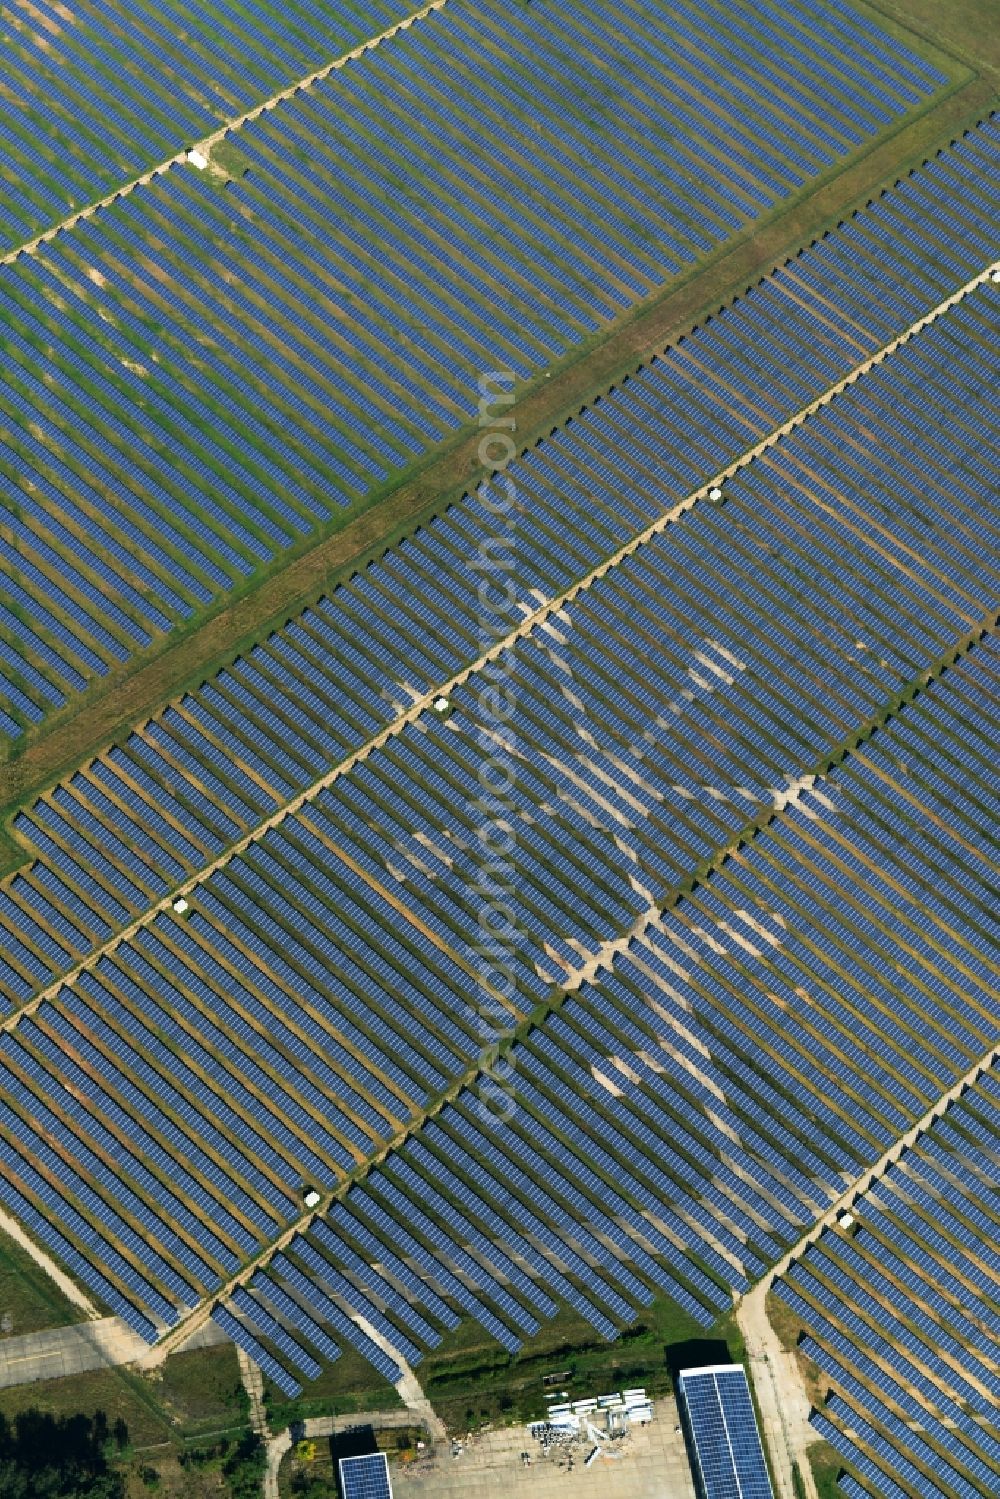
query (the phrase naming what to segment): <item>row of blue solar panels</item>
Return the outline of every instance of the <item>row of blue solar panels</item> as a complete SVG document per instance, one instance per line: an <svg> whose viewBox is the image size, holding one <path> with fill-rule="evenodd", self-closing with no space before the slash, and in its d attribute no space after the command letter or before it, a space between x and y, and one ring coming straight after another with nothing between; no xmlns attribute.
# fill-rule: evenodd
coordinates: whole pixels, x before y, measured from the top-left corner
<svg viewBox="0 0 1000 1499"><path fill-rule="evenodd" d="M679 1372L677 1387L694 1458L693 1467L700 1499L773 1499L773 1493L745 1372L742 1366L712 1366Z"/></svg>
<svg viewBox="0 0 1000 1499"><path fill-rule="evenodd" d="M591 1234L587 1250L610 1266L627 1302L575 1286L580 1311L606 1331L659 1288L704 1320L838 1191L838 1177L885 1146L989 1040L991 910L976 855L983 766L990 770L987 701L997 678L997 646L992 639L975 648L729 865L668 913L602 984L588 986L522 1052L516 1087L522 1106L508 1136L537 1163L527 1201L544 1211L554 1256L574 1223L601 1222L604 1244ZM272 1006L302 1024L308 1010L346 1038L345 990L327 992L332 969L343 962L347 930L302 929L302 946L324 937L304 980L260 894L269 873L276 910L297 888L274 860L294 823L291 819L254 849L244 878L235 865L200 892L203 910L186 923L163 917L80 978L78 990L49 1002L10 1033L4 1078L12 1102L66 1145L58 1163L23 1120L6 1158L10 1172L78 1235L91 1218L90 1251L166 1321L172 1308L104 1239L97 1224L118 1223L117 1203L148 1229L140 1262L180 1301L190 1294L162 1257L175 1254L205 1284L210 1260L223 1268L292 1212L298 1169L332 1185L352 1159L311 1118L339 1075L349 1110L364 1118L363 1095L392 1104L380 1074L405 1086L397 1055L412 1067L416 989L405 1027L373 1047L314 1056L300 1034L275 1032ZM431 1275L455 1236L493 1257L473 1220L485 1217L473 1169L449 1157L469 1179L470 1196L436 1181L437 1217L399 1214L417 1174L434 1179L433 1160L410 1151L391 1163L358 1203L381 1235L406 1235L396 1248L422 1256ZM510 1347L551 1311L534 1279L508 1263L486 1278L468 1261L485 1301L453 1277L449 1293ZM943 725L955 732L963 751L949 767L948 825L939 815L906 837L906 819L919 819L920 801L898 802L898 741L912 753ZM625 1191L601 1181L601 1156L587 1145L608 1131L588 1095L586 1068L620 1073L616 1117L634 1169ZM477 1130L470 1101L438 1118L501 1178L491 1192L522 1192L517 1166ZM170 1235L147 1201L166 1207L179 1192L192 1212L210 1199L214 1187L213 1235L172 1209ZM358 996L356 1043L393 995L375 985L366 1014ZM671 1047L661 1047L663 1018L650 1025L650 995L665 1009L681 1004ZM127 1134L167 1177L160 1184L113 1136L128 1116ZM334 1125L366 1155L377 1137L358 1131L346 1112ZM909 1187L914 1194L934 1192L939 1164L931 1157ZM233 1034L226 1040L213 1019L221 990ZM173 1221L205 1251L206 1262L173 1235ZM58 1175L74 1202L41 1176L34 1161ZM428 1026L443 1025L443 1011L425 995ZM284 1059L286 1049L306 1062L316 1081ZM754 1057L755 1088L745 1086L747 1049ZM650 1155L669 1169L673 1186L651 1169ZM79 1105L62 1101L69 1080ZM712 1268L706 1279L688 1251Z"/></svg>
<svg viewBox="0 0 1000 1499"><path fill-rule="evenodd" d="M339 1463L339 1475L342 1499L393 1499L386 1454L376 1453L341 1459Z"/></svg>
<svg viewBox="0 0 1000 1499"><path fill-rule="evenodd" d="M671 1186L650 1170L650 1153L670 1167L675 1205L689 1215L708 1201L719 1220L701 1213L696 1233L680 1214L670 1229L733 1288L742 1288L740 1265L760 1267L838 1186L838 1172L858 1168L872 1149L925 1109L929 1092L957 1074L989 1039L989 955L964 907L987 929L993 918L967 847L977 836L964 804L977 801L988 742L981 704L996 675L996 646L987 641L930 688L859 755L835 772L733 866L663 917L641 952L619 959L613 976L564 1007L520 1061L517 1139L534 1151L554 1191L549 1221L558 1224L596 1212L580 1192L602 1197L585 1142L608 1131L585 1101L586 1072L566 1091L577 1067L600 1066L625 1043L644 1093L622 1074L615 1114L635 1170L618 1215L646 1235L638 1210L662 1219ZM143 1220L149 1193L164 1206L178 1189L198 1207L209 1199L202 1178L224 1194L213 1219L240 1250L255 1242L231 1211L255 1208L255 1225L266 1237L275 1221L235 1187L243 1179L283 1218L292 1208L285 1167L299 1150L305 1170L336 1180L303 1143L321 1137L311 1128L302 1068L285 1071L303 1104L269 1077L164 978L165 969L206 1004L219 985L267 1026L269 1009L212 962L200 977L178 960L177 946L203 966L210 955L190 934L215 931L200 915L192 925L163 920L83 978L71 1020L52 1002L11 1033L11 1102L24 1109L26 1078L38 1095L30 1110L72 1148L62 1176L83 1169ZM920 839L908 839L885 780L895 764L894 735L913 747L929 729L963 723L967 707L974 715L951 774L949 818L958 838L933 823ZM682 1027L654 1069L645 1060L659 1044L645 1000L662 978L662 995L683 996ZM169 1189L118 1149L93 1107L116 1126L130 1107L147 1152L166 1167ZM663 1288L666 1275L617 1224L608 1227L619 1254ZM650 1225L649 1233L681 1278L669 1278L670 1293L684 1300L691 1264ZM172 1215L225 1268L230 1249L173 1209ZM507 1300L512 1327L487 1314L489 1325L515 1341L530 1321ZM70 1108L51 1078L51 1064L91 1105ZM741 1058L753 1042L758 1098L744 1086ZM865 845L882 811L894 846ZM651 1092L669 1080L669 1115L658 1121ZM170 1244L153 1216L148 1264L160 1275L154 1241ZM732 1156L734 1131L741 1143L738 1178L730 1173L717 1148ZM666 1156L666 1140L702 1168L694 1174ZM467 1238L474 1232L442 1201L443 1221ZM52 1192L12 1156L9 1163L35 1191ZM845 965L879 974L859 987L844 976ZM343 1057L359 1109L360 1064ZM88 1184L79 1201L100 1218L105 1211ZM209 1160L201 1141L232 1163L233 1176ZM584 1298L579 1308L600 1326L607 1313ZM396 1162L379 1194L398 1198ZM465 1136L471 1123L458 1112L442 1116ZM246 1082L234 1082L222 1062L231 1054ZM712 1091L695 1081L712 1057ZM826 1083L814 1089L816 1057L823 1056ZM543 1315L550 1314L525 1280L520 1287ZM169 1245L202 1278L184 1244ZM245 1089L249 1082L272 1100L270 1109ZM474 1196L455 1206L483 1216ZM221 902L211 912L218 925L229 919ZM196 1042L202 1027L219 1057ZM167 1117L162 1106L181 1111L184 1127ZM842 866L849 859L854 883L845 888ZM245 1042L259 1050L260 1038L248 1027ZM826 822L840 835L824 843ZM502 1281L487 1293L505 1299ZM171 1014L153 997L161 989Z"/></svg>

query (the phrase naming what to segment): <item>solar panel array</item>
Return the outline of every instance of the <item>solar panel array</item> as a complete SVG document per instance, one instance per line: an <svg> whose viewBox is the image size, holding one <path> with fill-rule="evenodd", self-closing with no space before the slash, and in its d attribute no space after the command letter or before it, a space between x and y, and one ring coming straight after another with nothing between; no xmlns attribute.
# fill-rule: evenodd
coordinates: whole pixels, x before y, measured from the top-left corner
<svg viewBox="0 0 1000 1499"><path fill-rule="evenodd" d="M997 719L977 719L982 700L997 699L998 648L990 644L947 673L849 760L631 945L608 977L569 996L511 1055L512 1110L498 1121L485 1097L466 1089L347 1194L295 1246L295 1276L283 1255L260 1278L308 1297L309 1277L346 1310L367 1317L410 1364L465 1312L512 1353L560 1303L570 1305L605 1337L614 1337L655 1294L668 1294L702 1327L797 1239L808 1224L993 1043L996 1033L997 947L982 812L997 796L989 746ZM942 744L953 746L946 779L934 781ZM379 1368L389 1379L397 1372L382 1352Z"/></svg>
<svg viewBox="0 0 1000 1499"><path fill-rule="evenodd" d="M733 0L711 13L607 0L596 6L473 7L455 0L349 67L246 125L234 138L250 172L227 183L189 168L172 169L0 271L5 363L0 456L9 539L0 539L0 563L12 604L0 619L0 734L15 736L324 525L339 507L387 478L477 409L472 370L536 371L925 97L942 77L838 0L789 15L781 5L754 7L754 28L733 25ZM500 117L505 141L536 132L547 148L530 156L498 146ZM934 241L966 238L966 215L949 229L933 218ZM666 112L676 125L669 140L649 131L650 118ZM637 47L650 88L640 100L632 86ZM774 64L762 67L759 40L774 31ZM977 198L967 217L974 236L983 211ZM488 142L490 168L476 163L479 142ZM957 173L971 170L959 148Z"/></svg>
<svg viewBox="0 0 1000 1499"><path fill-rule="evenodd" d="M384 1454L378 1453L339 1460L339 1470L343 1499L392 1499L387 1459Z"/></svg>
<svg viewBox="0 0 1000 1499"><path fill-rule="evenodd" d="M695 1458L693 1466L700 1491L698 1499L773 1499L773 1493L744 1369L739 1366L714 1366L681 1372L677 1380Z"/></svg>
<svg viewBox="0 0 1000 1499"><path fill-rule="evenodd" d="M288 1397L349 1345L392 1382L467 1315L512 1353L565 1303L609 1339L663 1293L704 1328L996 1039L996 893L988 860L997 805L998 648L986 637L824 778L812 773L960 639L980 636L997 592L989 350L998 289L986 284L728 483L722 506L699 503L511 648L519 776L510 816L518 839L516 1020L560 984L574 991L514 1049L513 1119L498 1123L472 1085L481 1046L475 966L475 773L490 726L471 683L454 691L448 721L427 712L195 887L188 920L163 911L0 1037L1 1201L147 1339L218 1289L300 1215L307 1183L328 1197L402 1132L410 1136L212 1312ZM41 857L0 890L4 996L19 1004L138 916L477 652L474 556L486 526L481 497L469 499L35 804L16 824ZM862 311L832 315L838 252L792 265L522 460L513 472L529 502L514 537L523 611L579 576L858 356ZM989 124L847 234L878 235L884 213L910 213L933 192L962 205L997 141ZM961 255L936 227L918 250L922 292L946 284ZM649 922L650 907L741 832L724 865ZM636 935L605 976L583 983L583 966L635 923ZM764 411L761 372L785 364L787 386ZM864 336L874 348L893 327L888 295ZM469 1084L428 1121L424 1116L461 1077ZM780 340L796 327L798 356L785 362ZM817 1419L839 1430L836 1403ZM941 1189L921 1166L928 1202ZM750 830L783 803L766 832Z"/></svg>
<svg viewBox="0 0 1000 1499"><path fill-rule="evenodd" d="M883 701L988 616L997 585L989 455L980 434L996 430L986 373L996 287L987 283L731 481L723 508L701 503L602 577L505 656L517 691L521 905L527 938L519 959L522 994L538 999L613 930L622 930L667 886L879 710ZM172 708L15 818L14 827L42 857L0 888L0 923L7 930L0 993L18 1003L203 866L480 650L473 604L478 501L469 500ZM320 947L344 925L327 907L347 891L366 948L365 923L399 931L404 944L435 942L468 963L478 934L466 893L475 860L475 776L488 717L473 681L454 692L455 714L445 725L428 712L199 888L200 910L210 915L219 900L242 922L264 906ZM560 461L575 442L574 425L511 470L533 508L512 539L525 609L604 555L624 529L651 519L664 501L645 492L627 454L628 421L645 416L644 383L634 381L617 402L622 427L604 434L608 486L625 479L613 525L599 527L578 510L555 526L567 489ZM380 914L395 898L420 904L422 936L404 913Z"/></svg>
<svg viewBox="0 0 1000 1499"><path fill-rule="evenodd" d="M924 1499L994 1495L1000 1481L1000 1318L1000 1257L997 1253L997 1153L1000 1148L1000 1071L994 1062L851 1207L855 1227L824 1232L776 1284L776 1292L802 1328L798 1347L828 1395L811 1420L854 1474L850 1493L919 1496Z"/></svg>
<svg viewBox="0 0 1000 1499"><path fill-rule="evenodd" d="M264 99L399 21L419 7L408 0L290 0L280 7L216 0L209 13L182 0L131 0L127 8L96 0L64 0L57 5L5 6L2 19L4 75L0 89L0 139L3 145L0 253L36 236L72 211L95 200L260 103Z"/></svg>
<svg viewBox="0 0 1000 1499"><path fill-rule="evenodd" d="M244 1302L226 1310L261 1347L274 1346L276 1325L293 1341L270 1355L294 1384L346 1338L392 1378L399 1367L350 1320L362 1315L412 1364L464 1310L512 1351L565 1301L610 1337L658 1292L670 1295L704 1326L987 1047L995 1031L995 918L982 857L984 811L996 797L990 746L997 719L979 705L996 691L997 649L980 646L695 892L646 930L603 982L585 985L515 1051L515 1118L497 1127L467 1090L250 1283ZM289 908L275 881L269 909L253 907L261 936L240 919L235 881L217 901L205 886L193 921L161 917L3 1035L0 1099L5 1125L3 1200L22 1218L82 1247L104 1300L147 1334L214 1289L299 1214L304 1182L330 1192L405 1125L415 1128L434 1093L475 1064L480 1042L471 1005L465 1032L453 1002L464 975L440 948L391 959L390 906L348 960L346 919L336 946L315 948L318 926L284 927ZM942 744L955 746L945 778L937 776ZM428 958L445 967L435 992Z"/></svg>

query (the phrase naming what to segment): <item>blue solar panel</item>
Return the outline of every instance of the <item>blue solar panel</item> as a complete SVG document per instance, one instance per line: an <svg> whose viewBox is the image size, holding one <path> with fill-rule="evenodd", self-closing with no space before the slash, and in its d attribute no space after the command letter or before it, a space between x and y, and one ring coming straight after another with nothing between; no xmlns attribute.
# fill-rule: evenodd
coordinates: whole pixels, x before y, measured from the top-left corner
<svg viewBox="0 0 1000 1499"><path fill-rule="evenodd" d="M380 1453L341 1459L339 1463L341 1488L343 1499L392 1499L387 1460L385 1454Z"/></svg>
<svg viewBox="0 0 1000 1499"><path fill-rule="evenodd" d="M681 1372L679 1382L693 1448L692 1464L701 1499L774 1499L745 1373L741 1366L710 1366Z"/></svg>

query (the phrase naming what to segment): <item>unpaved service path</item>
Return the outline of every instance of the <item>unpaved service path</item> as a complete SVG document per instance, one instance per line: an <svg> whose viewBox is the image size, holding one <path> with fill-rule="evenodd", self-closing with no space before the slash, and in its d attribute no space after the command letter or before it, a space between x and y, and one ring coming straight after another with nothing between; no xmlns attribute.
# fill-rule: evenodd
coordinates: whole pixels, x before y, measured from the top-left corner
<svg viewBox="0 0 1000 1499"><path fill-rule="evenodd" d="M79 1308L88 1318L97 1319L101 1315L96 1305L86 1294L24 1230L18 1221L5 1212L0 1211L0 1229L29 1254L34 1261L71 1303Z"/></svg>
<svg viewBox="0 0 1000 1499"><path fill-rule="evenodd" d="M784 1349L766 1314L766 1297L774 1283L822 1232L836 1223L839 1214L873 1186L891 1164L929 1128L980 1074L1000 1058L1000 1049L995 1047L955 1082L909 1130L895 1142L813 1224L806 1233L736 1305L737 1320L744 1338L778 1490L777 1499L798 1499L792 1475L793 1462L799 1469L807 1499L819 1499L806 1451L818 1440L809 1422L810 1403L803 1388L794 1356Z"/></svg>

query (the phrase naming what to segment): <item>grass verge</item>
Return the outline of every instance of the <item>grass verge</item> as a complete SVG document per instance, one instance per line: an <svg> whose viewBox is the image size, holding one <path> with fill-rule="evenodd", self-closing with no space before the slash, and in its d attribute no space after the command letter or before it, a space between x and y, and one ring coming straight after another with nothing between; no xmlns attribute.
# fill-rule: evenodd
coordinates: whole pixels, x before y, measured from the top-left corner
<svg viewBox="0 0 1000 1499"><path fill-rule="evenodd" d="M743 1345L734 1317L727 1313L707 1334L680 1308L667 1298L657 1298L614 1343L607 1343L572 1309L564 1308L525 1343L517 1356L509 1355L470 1318L465 1318L415 1369L424 1392L451 1433L462 1434L484 1425L527 1422L543 1415L548 1393L565 1390L570 1399L641 1384L655 1396L671 1390L675 1369L708 1356L742 1360ZM264 1387L270 1422L274 1430L308 1416L357 1414L400 1407L395 1391L361 1359L345 1350L344 1358L326 1368L297 1401L287 1402L272 1384Z"/></svg>
<svg viewBox="0 0 1000 1499"><path fill-rule="evenodd" d="M12 1239L0 1231L0 1337L15 1336L63 1326L83 1320L82 1312L70 1302L24 1249Z"/></svg>
<svg viewBox="0 0 1000 1499"><path fill-rule="evenodd" d="M402 1403L395 1389L359 1354L347 1346L342 1346L340 1358L334 1363L324 1363L320 1376L306 1385L301 1396L291 1401L269 1380L265 1379L265 1402L270 1426L275 1431L313 1416L344 1415L401 1409Z"/></svg>

